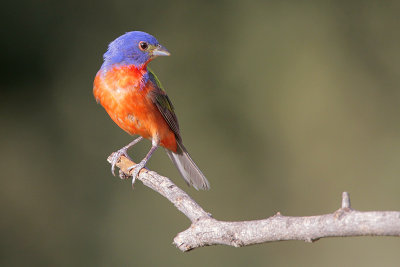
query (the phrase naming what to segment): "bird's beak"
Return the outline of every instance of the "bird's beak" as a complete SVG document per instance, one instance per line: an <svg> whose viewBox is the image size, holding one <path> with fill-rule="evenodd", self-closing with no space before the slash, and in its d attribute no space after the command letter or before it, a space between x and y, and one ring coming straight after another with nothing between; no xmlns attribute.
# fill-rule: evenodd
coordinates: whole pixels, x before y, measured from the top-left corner
<svg viewBox="0 0 400 267"><path fill-rule="evenodd" d="M165 47L161 45L157 45L152 52L153 57L160 56L169 56L170 54L170 53Z"/></svg>

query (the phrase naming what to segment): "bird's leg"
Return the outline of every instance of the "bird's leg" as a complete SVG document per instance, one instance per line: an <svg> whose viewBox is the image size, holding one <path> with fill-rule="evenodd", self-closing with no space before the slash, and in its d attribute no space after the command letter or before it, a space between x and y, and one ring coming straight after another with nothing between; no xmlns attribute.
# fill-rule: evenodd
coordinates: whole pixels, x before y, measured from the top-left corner
<svg viewBox="0 0 400 267"><path fill-rule="evenodd" d="M117 151L112 153L111 165L111 171L114 176L115 176L115 174L114 172L116 163L117 163L121 156L124 156L131 160L131 159L127 153L127 150L131 147L136 144L144 138L140 136L127 145ZM119 176L123 179L124 179L121 175Z"/></svg>
<svg viewBox="0 0 400 267"><path fill-rule="evenodd" d="M143 158L141 162L128 168L128 171L134 169L133 173L132 174L132 188L133 186L135 181L140 171L145 167L147 162L150 158L155 150L157 149L159 144L159 140L154 138L153 138L152 142L152 146L151 148L145 157L146 158Z"/></svg>

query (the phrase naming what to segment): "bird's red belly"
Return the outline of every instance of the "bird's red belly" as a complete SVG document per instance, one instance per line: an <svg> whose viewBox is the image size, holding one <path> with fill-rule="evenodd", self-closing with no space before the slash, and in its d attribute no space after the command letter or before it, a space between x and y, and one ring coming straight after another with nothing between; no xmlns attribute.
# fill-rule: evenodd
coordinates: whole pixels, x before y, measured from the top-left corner
<svg viewBox="0 0 400 267"><path fill-rule="evenodd" d="M117 87L117 88L107 85L103 79L98 75L95 80L94 87L94 94L96 98L105 109L111 118L118 126L131 135L140 135L148 139L158 138L160 141L160 145L172 151L176 152L177 147L175 135L170 128L153 102L148 96L149 91L153 88L149 86L143 86L143 88L139 88L132 86L127 88Z"/></svg>

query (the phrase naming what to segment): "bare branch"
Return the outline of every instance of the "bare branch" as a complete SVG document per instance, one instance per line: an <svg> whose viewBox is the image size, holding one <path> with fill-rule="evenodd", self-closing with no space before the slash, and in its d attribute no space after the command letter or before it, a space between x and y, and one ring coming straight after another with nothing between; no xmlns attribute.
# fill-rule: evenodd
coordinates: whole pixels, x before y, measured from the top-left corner
<svg viewBox="0 0 400 267"><path fill-rule="evenodd" d="M349 193L343 192L342 196L342 207L334 213L316 216L298 217L282 216L279 212L274 216L261 220L230 222L216 220L199 206L189 195L179 188L169 179L151 171L142 170L138 178L145 185L164 196L191 220L192 224L188 229L178 234L174 239L174 243L181 251L188 251L200 247L220 244L238 247L268 242L288 240L303 240L307 242L312 242L325 237L373 236L400 236L400 211L378 211L362 212L351 209ZM130 175L127 169L135 163L122 156L117 165L125 177Z"/></svg>
<svg viewBox="0 0 400 267"><path fill-rule="evenodd" d="M160 175L155 172L149 171L143 168L139 174L138 178L145 185L162 195L175 205L178 209L180 211L194 223L204 217L208 219L211 215L206 212L186 193L178 187L169 179ZM132 172L128 172L128 168L135 164L135 163L126 158L127 157L122 156L116 165L128 178ZM107 159L110 163L111 156Z"/></svg>

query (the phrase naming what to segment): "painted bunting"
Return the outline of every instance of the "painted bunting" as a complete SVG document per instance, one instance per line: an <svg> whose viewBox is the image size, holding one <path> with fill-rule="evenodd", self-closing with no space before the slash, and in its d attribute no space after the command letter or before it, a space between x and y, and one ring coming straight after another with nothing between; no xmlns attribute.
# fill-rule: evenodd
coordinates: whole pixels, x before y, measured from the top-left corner
<svg viewBox="0 0 400 267"><path fill-rule="evenodd" d="M130 169L134 169L132 176L132 186L140 171L145 165L159 145L165 148L168 155L187 183L197 189L209 189L209 182L191 158L182 142L177 118L174 112L174 108L157 77L147 66L150 61L159 56L169 56L170 54L164 46L160 45L156 38L144 32L133 31L120 36L109 44L107 52L103 55L104 61L95 78L93 91L95 98L105 109L111 118L118 126L131 135L141 135L139 137L113 154L111 171L114 175L115 165L122 155L128 157L127 150L144 138L151 140L152 146L150 150L139 164L133 165Z"/></svg>

